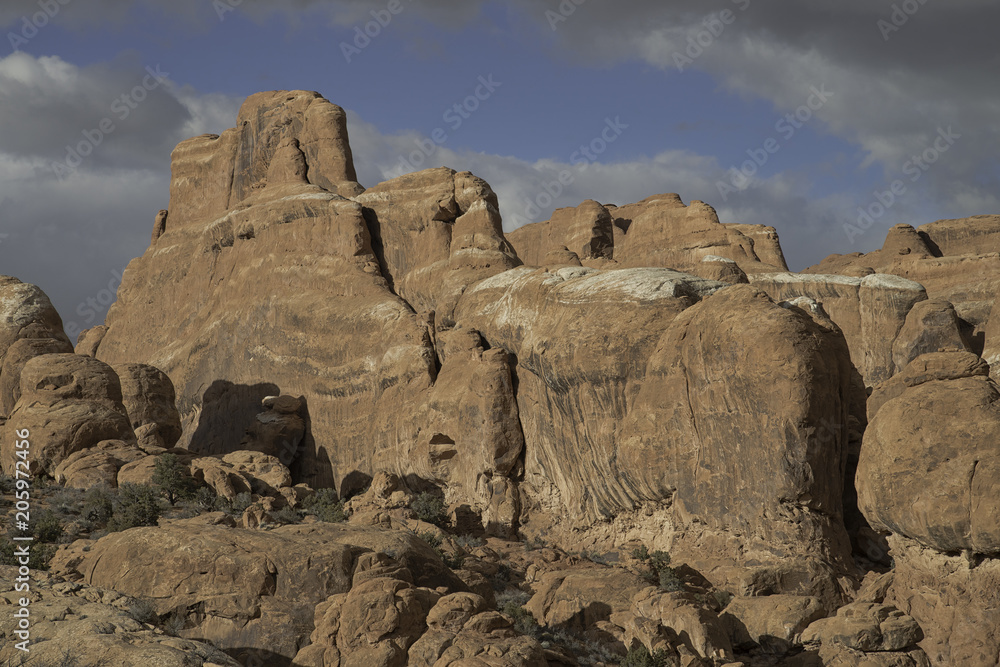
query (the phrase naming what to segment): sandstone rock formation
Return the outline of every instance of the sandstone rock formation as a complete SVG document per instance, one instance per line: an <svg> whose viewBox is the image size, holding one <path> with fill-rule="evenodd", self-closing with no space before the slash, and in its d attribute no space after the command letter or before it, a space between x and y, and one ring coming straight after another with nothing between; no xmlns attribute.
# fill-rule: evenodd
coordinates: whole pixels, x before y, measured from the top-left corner
<svg viewBox="0 0 1000 667"><path fill-rule="evenodd" d="M58 465L73 453L90 448L105 440L119 440L134 444L135 436L122 401L121 384L112 367L92 358L71 354L47 354L32 359L25 364L20 374L21 395L9 420L0 431L3 439L0 445L4 471L13 475L15 430L28 430L30 434L29 462L34 475L45 472L52 474Z"/></svg>
<svg viewBox="0 0 1000 667"><path fill-rule="evenodd" d="M19 605L24 593L14 589L18 573L14 567L0 565L0 659L4 665L34 664L121 665L155 665L159 667L242 667L240 663L209 644L170 636L135 618L128 611L137 601L113 590L60 581L39 571L32 572L32 581L30 662L20 663L23 653L15 647L21 641L14 633L19 621L12 613Z"/></svg>
<svg viewBox="0 0 1000 667"><path fill-rule="evenodd" d="M464 591L464 584L447 569L425 543L412 534L327 524L289 525L265 532L228 528L217 513L153 528L139 528L110 535L94 543L78 543L58 553L51 570L90 585L152 600L159 616L176 614L186 620L181 636L205 638L223 650L250 649L264 650L287 659L295 658L303 639L312 632L315 606L332 595L352 592L364 554L384 554L412 573L415 585L432 590L440 586L455 592ZM364 619L364 601L355 612Z"/></svg>
<svg viewBox="0 0 1000 667"><path fill-rule="evenodd" d="M157 368L141 364L121 364L113 367L121 382L123 404L127 411L140 446L147 447L158 447L168 449L174 446L180 437L181 429L180 417L175 405L176 399L174 388L168 376Z"/></svg>

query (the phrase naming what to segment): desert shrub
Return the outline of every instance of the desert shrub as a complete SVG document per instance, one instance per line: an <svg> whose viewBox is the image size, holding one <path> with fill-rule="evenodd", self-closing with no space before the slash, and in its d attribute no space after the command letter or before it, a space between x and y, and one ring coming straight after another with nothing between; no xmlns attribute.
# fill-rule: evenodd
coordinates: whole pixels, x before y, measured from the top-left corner
<svg viewBox="0 0 1000 667"><path fill-rule="evenodd" d="M105 485L99 485L89 489L84 497L81 512L81 517L92 524L103 526L107 524L113 514L116 491Z"/></svg>
<svg viewBox="0 0 1000 667"><path fill-rule="evenodd" d="M159 622L159 618L155 611L155 607L150 600L143 598L136 598L129 607L127 614L134 620L141 623L155 624Z"/></svg>
<svg viewBox="0 0 1000 667"><path fill-rule="evenodd" d="M152 482L166 497L172 507L178 499L192 497L198 485L197 481L191 476L189 468L182 463L175 454L167 453L159 456L155 461Z"/></svg>
<svg viewBox="0 0 1000 667"><path fill-rule="evenodd" d="M410 507L417 515L420 520L439 526L445 526L448 522L445 505L443 499L429 492L422 492L411 502Z"/></svg>
<svg viewBox="0 0 1000 667"><path fill-rule="evenodd" d="M28 557L28 567L37 570L48 570L50 561L57 551L58 547L54 545L35 542L26 543L22 542L16 543L3 536L0 540L0 565L20 566L19 558L16 554L17 549L27 544L29 548Z"/></svg>
<svg viewBox="0 0 1000 667"><path fill-rule="evenodd" d="M538 549L547 548L549 545L545 540L538 536L534 536L528 540L524 542L524 549L527 551L532 551Z"/></svg>
<svg viewBox="0 0 1000 667"><path fill-rule="evenodd" d="M4 473L0 473L0 493L5 494L12 494L15 490L15 479Z"/></svg>
<svg viewBox="0 0 1000 667"><path fill-rule="evenodd" d="M634 549L632 553L633 558L642 562L647 562L650 558L650 553L645 545L641 545L641 546Z"/></svg>
<svg viewBox="0 0 1000 667"><path fill-rule="evenodd" d="M148 526L155 526L160 515L159 495L153 487L143 484L123 483L119 488L114 504L113 514L107 525L109 531L116 532L135 527Z"/></svg>
<svg viewBox="0 0 1000 667"><path fill-rule="evenodd" d="M35 538L41 542L53 544L59 542L64 532L64 528L60 519L52 510L47 509L38 514L36 519L33 516L33 525L31 531Z"/></svg>
<svg viewBox="0 0 1000 667"><path fill-rule="evenodd" d="M442 543L441 539L433 532L427 531L428 532L419 533L417 536L433 548L440 547Z"/></svg>
<svg viewBox="0 0 1000 667"><path fill-rule="evenodd" d="M220 507L219 498L213 488L209 486L201 486L195 493L193 499L196 505L201 511L206 512L215 511Z"/></svg>
<svg viewBox="0 0 1000 667"><path fill-rule="evenodd" d="M650 553L647 562L650 572L649 578L663 590L667 592L677 592L686 590L684 583L678 576L675 569L670 566L671 558L668 552L660 551L655 551Z"/></svg>
<svg viewBox="0 0 1000 667"><path fill-rule="evenodd" d="M537 637L541 635L542 629L536 620L526 608L522 604L518 604L513 600L505 602L501 607L498 599L498 607L500 611L511 619L515 630L521 634L533 637Z"/></svg>
<svg viewBox="0 0 1000 667"><path fill-rule="evenodd" d="M512 570L508 564L501 562L498 566L497 572L493 575L489 577L490 581L495 592L499 593L509 588L512 578Z"/></svg>
<svg viewBox="0 0 1000 667"><path fill-rule="evenodd" d="M186 624L186 620L184 616L178 612L175 611L164 621L162 626L165 633L171 636L179 637Z"/></svg>
<svg viewBox="0 0 1000 667"><path fill-rule="evenodd" d="M288 524L295 524L301 522L302 516L295 510L289 507L285 507L276 511L270 512L271 517L278 523L283 525Z"/></svg>
<svg viewBox="0 0 1000 667"><path fill-rule="evenodd" d="M651 654L647 648L643 645L639 644L631 649L620 664L620 667L673 667L675 663L665 651L659 650L655 651Z"/></svg>
<svg viewBox="0 0 1000 667"><path fill-rule="evenodd" d="M344 508L344 502L338 499L336 492L332 489L327 488L317 490L314 494L305 500L303 504L306 513L314 515L321 521L333 523L339 523L347 520L347 515Z"/></svg>

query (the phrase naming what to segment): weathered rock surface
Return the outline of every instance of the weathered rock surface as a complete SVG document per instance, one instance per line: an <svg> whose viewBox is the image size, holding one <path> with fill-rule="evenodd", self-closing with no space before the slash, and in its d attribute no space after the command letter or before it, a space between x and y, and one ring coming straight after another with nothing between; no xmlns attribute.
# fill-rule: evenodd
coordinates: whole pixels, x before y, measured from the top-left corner
<svg viewBox="0 0 1000 667"><path fill-rule="evenodd" d="M64 334L62 321L46 294L37 286L25 283L13 277L0 275L0 363L3 362L9 348L18 339L51 339L69 343L69 339Z"/></svg>
<svg viewBox="0 0 1000 667"><path fill-rule="evenodd" d="M904 325L893 343L892 352L896 373L903 370L909 362L923 354L936 352L942 349L969 350L966 342L961 333L961 324L952 304L944 299L933 299L915 304L907 315Z"/></svg>
<svg viewBox="0 0 1000 667"><path fill-rule="evenodd" d="M769 227L746 225L721 225L714 209L704 202L693 201L686 207L677 194L651 196L641 202L615 208L612 212L615 227L623 231L615 240L614 257L619 266L626 268L652 266L672 268L681 271L696 272L698 265L706 255L716 255L734 260L746 274L787 270L775 230Z"/></svg>
<svg viewBox="0 0 1000 667"><path fill-rule="evenodd" d="M51 567L55 573L76 578L89 585L110 588L132 596L150 598L160 616L178 614L187 621L181 637L200 637L227 651L244 648L268 651L291 660L312 631L315 606L332 595L351 592L364 554L384 553L411 572L416 586L460 592L465 585L451 573L425 543L412 534L319 523L284 526L266 532L241 530L214 523L222 517L210 514L153 528L139 528L109 535L96 542L78 542L58 552ZM357 612L364 618L364 604L360 604Z"/></svg>
<svg viewBox="0 0 1000 667"><path fill-rule="evenodd" d="M962 556L942 554L901 536L891 535L889 539L895 564L885 600L912 616L920 624L924 637L920 644L934 665L984 667L1000 664L1000 559L978 560Z"/></svg>
<svg viewBox="0 0 1000 667"><path fill-rule="evenodd" d="M134 444L135 436L122 401L121 385L118 377L110 366L92 358L71 354L48 354L30 359L20 372L21 394L9 421L1 428L3 440L0 444L4 470L13 473L15 430L28 430L30 434L29 460L33 473L52 473L60 463L73 453L90 448L105 440L120 440Z"/></svg>
<svg viewBox="0 0 1000 667"><path fill-rule="evenodd" d="M126 465L147 457L146 453L133 444L119 440L106 440L98 443L92 447L77 451L65 458L52 472L54 479L65 487L71 488L86 489L103 484L112 488L117 487L119 470Z"/></svg>
<svg viewBox="0 0 1000 667"><path fill-rule="evenodd" d="M61 354L73 352L72 346L65 341L54 338L24 338L16 340L8 349L3 359L3 364L0 368L0 415L10 415L21 395L20 380L21 371L26 363L33 358L47 354Z"/></svg>
<svg viewBox="0 0 1000 667"><path fill-rule="evenodd" d="M595 201L589 199L575 208L558 208L548 221L525 225L508 234L508 239L522 261L528 266L550 266L547 257L548 253L564 248L577 255L579 260L602 259L612 259L615 245L612 218L607 208Z"/></svg>
<svg viewBox="0 0 1000 667"><path fill-rule="evenodd" d="M825 611L820 601L815 597L784 595L769 595L757 597L735 597L719 617L726 627L733 647L756 645L775 653L780 653L801 642L802 633L810 624L825 616Z"/></svg>
<svg viewBox="0 0 1000 667"><path fill-rule="evenodd" d="M14 614L25 594L15 589L17 568L0 565L0 662L5 665L19 665L22 656L30 656L30 661L22 664L57 665L67 664L86 665L113 665L125 667L237 667L242 665L210 644L169 636L149 625L136 620L128 613L135 600L111 590L58 581L39 571L32 571L30 600L31 628L30 653L23 653L15 647L21 640L15 633L18 620Z"/></svg>
<svg viewBox="0 0 1000 667"><path fill-rule="evenodd" d="M765 291L776 301L791 301L800 297L808 297L821 304L826 314L843 332L849 347L853 364L858 370L867 386L873 386L891 377L896 370L893 355L893 344L903 328L912 306L928 298L921 284L890 275L874 274L861 277L783 273L748 275L751 284Z"/></svg>
<svg viewBox="0 0 1000 667"><path fill-rule="evenodd" d="M856 275L858 271L865 270L897 275L923 284L930 299L944 299L952 303L963 325L963 334L972 350L978 353L983 351L985 327L1000 286L1000 235L997 228L1000 216L976 216L968 219L944 220L914 228L909 225L898 225L890 230L882 249L865 254L831 255L818 265L805 269L805 273Z"/></svg>
<svg viewBox="0 0 1000 667"><path fill-rule="evenodd" d="M860 665L911 667L929 667L930 663L925 653L916 644L924 638L917 620L890 605L870 603L854 603L840 608L835 616L814 621L804 632L802 637L804 642L821 644L819 654L824 664L837 666Z"/></svg>
<svg viewBox="0 0 1000 667"><path fill-rule="evenodd" d="M860 508L874 528L900 534L942 552L970 551L977 554L1000 554L1000 452L995 445L1000 439L1000 387L984 374L985 366L968 362L969 353L957 352L921 356L909 364L901 393L880 405L865 434L856 479Z"/></svg>
<svg viewBox="0 0 1000 667"><path fill-rule="evenodd" d="M456 302L467 287L480 280L521 264L512 246L504 237L496 195L484 181L467 172L458 173L446 168L426 170L387 181L369 189L354 199L363 206L382 273L389 285L419 313L431 313L447 325L451 322Z"/></svg>
<svg viewBox="0 0 1000 667"><path fill-rule="evenodd" d="M140 446L170 448L176 444L181 434L180 416L175 406L176 398L174 388L168 376L157 368L142 364L120 364L113 367L121 382L123 403L126 409Z"/></svg>
<svg viewBox="0 0 1000 667"><path fill-rule="evenodd" d="M624 613L630 610L634 596L649 587L649 582L636 575L624 570L603 568L595 570L572 570L547 573L534 583L534 595L525 607L541 624L552 627L563 626L584 630L600 622L610 620L612 615Z"/></svg>

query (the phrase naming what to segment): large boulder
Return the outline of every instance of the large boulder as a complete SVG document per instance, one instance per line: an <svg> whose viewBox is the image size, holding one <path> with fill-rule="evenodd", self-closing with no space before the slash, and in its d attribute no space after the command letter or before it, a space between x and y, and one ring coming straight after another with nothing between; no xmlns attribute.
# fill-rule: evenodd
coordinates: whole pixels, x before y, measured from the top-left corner
<svg viewBox="0 0 1000 667"><path fill-rule="evenodd" d="M140 446L170 448L174 446L181 436L181 425L180 416L175 405L175 391L169 377L157 368L142 364L120 364L113 367L121 382L123 403L128 413L132 426L136 433Z"/></svg>
<svg viewBox="0 0 1000 667"><path fill-rule="evenodd" d="M75 452L88 449L105 440L119 440L135 444L135 436L123 404L120 381L111 367L93 358L70 354L48 354L30 359L20 372L21 394L9 421L1 428L3 440L0 444L4 470L13 474L15 432L27 430L30 434L29 463L34 474L45 473L52 474L60 463Z"/></svg>
<svg viewBox="0 0 1000 667"><path fill-rule="evenodd" d="M21 395L20 378L24 365L33 358L47 354L64 354L73 352L72 346L68 342L55 338L23 338L17 340L9 347L0 367L0 416L10 415Z"/></svg>
<svg viewBox="0 0 1000 667"><path fill-rule="evenodd" d="M985 364L969 364L967 351L921 356L909 364L894 397L882 402L865 433L857 475L859 506L873 528L903 535L940 552L968 551L977 554L1000 554L1000 452L995 445L1000 439L1000 387L986 375Z"/></svg>
<svg viewBox="0 0 1000 667"><path fill-rule="evenodd" d="M315 606L331 596L352 591L359 565L365 554L386 554L411 572L415 586L459 592L465 588L427 544L412 534L319 523L283 526L266 532L229 528L218 514L208 514L194 519L174 521L157 527L134 529L109 535L94 543L78 542L58 553L52 563L52 571L93 586L111 588L131 596L150 598L159 616L177 615L186 621L181 637L199 637L224 650L247 649L265 650L290 661L313 630Z"/></svg>

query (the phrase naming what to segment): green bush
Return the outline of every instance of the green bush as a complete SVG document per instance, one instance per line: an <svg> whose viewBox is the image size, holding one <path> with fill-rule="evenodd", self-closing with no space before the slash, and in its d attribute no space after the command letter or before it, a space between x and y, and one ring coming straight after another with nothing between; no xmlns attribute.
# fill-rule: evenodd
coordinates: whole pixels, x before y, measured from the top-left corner
<svg viewBox="0 0 1000 667"><path fill-rule="evenodd" d="M143 526L155 526L160 516L159 495L153 487L143 484L123 483L119 488L112 516L107 525L108 531L115 532Z"/></svg>
<svg viewBox="0 0 1000 667"><path fill-rule="evenodd" d="M182 463L175 454L167 453L159 456L155 462L152 483L165 494L169 503L172 507L178 499L189 498L193 495L198 485L197 481L191 476L189 468Z"/></svg>
<svg viewBox="0 0 1000 667"><path fill-rule="evenodd" d="M220 506L219 498L214 489L208 486L203 486L198 489L194 495L194 501L199 510L206 512L216 511Z"/></svg>
<svg viewBox="0 0 1000 667"><path fill-rule="evenodd" d="M631 649L620 664L620 667L671 667L674 663L666 652L661 650L654 651L652 655L644 645L639 644Z"/></svg>
<svg viewBox="0 0 1000 667"><path fill-rule="evenodd" d="M303 505L307 514L315 515L320 521L334 523L339 523L347 520L347 515L344 508L344 501L338 500L336 492L332 489L327 488L317 490L315 493L304 501Z"/></svg>
<svg viewBox="0 0 1000 667"><path fill-rule="evenodd" d="M58 547L54 545L35 542L26 543L24 542L16 543L3 536L0 540L0 565L18 566L22 565L15 554L16 549L25 544L29 545L28 567L37 570L48 570L50 561L57 551Z"/></svg>
<svg viewBox="0 0 1000 667"><path fill-rule="evenodd" d="M36 539L41 542L53 544L59 542L64 532L64 528L58 516L51 509L46 509L36 516L39 518L33 520L32 533Z"/></svg>
<svg viewBox="0 0 1000 667"><path fill-rule="evenodd" d="M661 551L650 552L647 562L650 572L650 579L659 585L661 589L667 592L678 592L686 590L684 583L678 576L675 569L670 566L671 558L668 552Z"/></svg>
<svg viewBox="0 0 1000 667"><path fill-rule="evenodd" d="M435 495L428 492L421 492L411 503L410 507L417 515L420 520L439 526L445 526L448 522L445 505L443 499Z"/></svg>
<svg viewBox="0 0 1000 667"><path fill-rule="evenodd" d="M646 545L642 545L634 549L632 553L633 558L642 562L646 562L650 559L650 555Z"/></svg>
<svg viewBox="0 0 1000 667"><path fill-rule="evenodd" d="M116 496L116 491L105 485L99 485L89 489L84 498L80 517L94 525L105 526L111 518L114 510L114 503Z"/></svg>
<svg viewBox="0 0 1000 667"><path fill-rule="evenodd" d="M0 493L5 494L12 494L15 490L15 479L3 473L0 473Z"/></svg>
<svg viewBox="0 0 1000 667"><path fill-rule="evenodd" d="M282 525L291 524L296 524L302 521L302 516L295 510L289 507L285 507L276 511L270 512L270 516L278 523Z"/></svg>
<svg viewBox="0 0 1000 667"><path fill-rule="evenodd" d="M497 602L498 610L512 620L515 630L522 634L537 638L542 633L542 628L531 614L524 606L530 597L518 590L517 594L497 596Z"/></svg>

